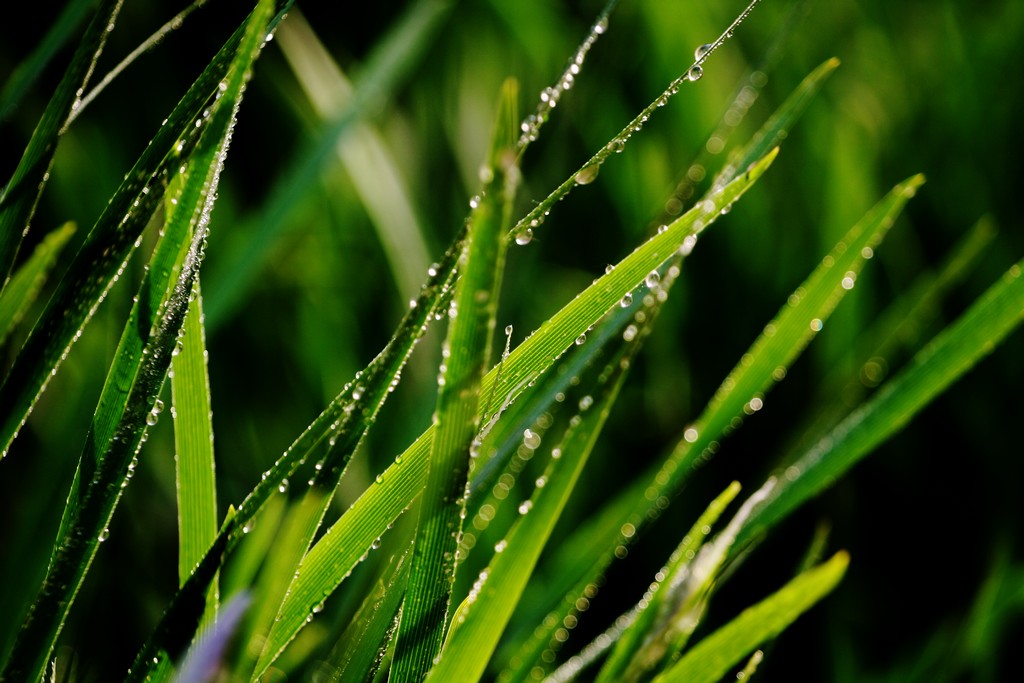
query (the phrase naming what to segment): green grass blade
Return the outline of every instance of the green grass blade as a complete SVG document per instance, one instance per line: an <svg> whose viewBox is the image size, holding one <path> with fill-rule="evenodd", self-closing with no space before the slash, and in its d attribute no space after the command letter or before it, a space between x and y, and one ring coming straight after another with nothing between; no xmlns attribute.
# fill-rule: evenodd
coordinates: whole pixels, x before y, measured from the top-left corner
<svg viewBox="0 0 1024 683"><path fill-rule="evenodd" d="M662 628L666 615L666 603L670 593L668 586L690 562L690 558L694 558L714 525L740 491L739 482L734 482L716 498L693 525L673 554L668 564L659 574L666 578L653 584L641 605L635 619L615 643L615 647L596 679L597 683L609 683L623 680L632 660L640 656L644 641L652 637L655 630Z"/></svg>
<svg viewBox="0 0 1024 683"><path fill-rule="evenodd" d="M124 486L133 473L133 464L146 429L159 409L158 397L184 320L200 263L219 177L247 75L264 39L271 6L266 1L250 23L218 104L214 107L196 151L174 215L179 226L172 231L182 242L162 241L153 258L167 259L149 270L118 350L125 352L115 360L100 402L61 527L62 532L40 593L20 633L4 671L4 676L34 680L41 675L78 589L94 557ZM178 279L172 281L169 266L185 251ZM193 229L189 244L182 239ZM140 336L139 327L153 333Z"/></svg>
<svg viewBox="0 0 1024 683"><path fill-rule="evenodd" d="M174 421L179 537L178 585L183 584L200 561L216 535L218 528L211 403L200 287L197 280L194 296L183 326L184 336L172 361L172 414ZM208 618L214 617L217 603L216 585L207 601Z"/></svg>
<svg viewBox="0 0 1024 683"><path fill-rule="evenodd" d="M239 233L247 236L236 249L226 253L222 267L212 272L208 284L208 323L212 330L221 325L240 302L246 290L284 228L294 206L301 204L301 198L313 187L320 172L333 157L338 144L367 113L375 110L392 97L437 35L452 5L449 0L420 0L401 20L370 56L347 106L318 133L313 141L301 149L270 192L268 200L252 220L254 224Z"/></svg>
<svg viewBox="0 0 1024 683"><path fill-rule="evenodd" d="M572 420L567 432L552 455L550 462L542 477L544 485L535 488L530 499L519 508L520 514L509 533L499 544L501 551L496 553L476 586L459 609L439 661L431 671L428 680L439 681L474 681L480 679L537 563L539 557L564 509L619 394L629 366L618 361L630 357L640 343L627 345L627 351L616 358L592 403L579 416L579 420Z"/></svg>
<svg viewBox="0 0 1024 683"><path fill-rule="evenodd" d="M495 368L484 378L480 395L495 397L484 413L493 415L505 404L521 394L528 384L541 374L570 347L586 340L581 338L609 309L618 309L623 293L631 290L653 270L719 215L722 208L735 202L762 175L775 157L774 152L699 207L681 217L667 229L637 249L544 324L504 360L500 374ZM394 462L311 550L303 562L302 571L289 596L289 602L306 607L317 604L337 586L366 550L418 495L424 486L430 445L435 431L430 427ZM271 635L282 647L306 622L296 609L287 613Z"/></svg>
<svg viewBox="0 0 1024 683"><path fill-rule="evenodd" d="M678 444L662 463L645 477L650 482L642 496L633 496L632 513L605 529L614 536L605 543L605 547L629 546L638 534L625 537L620 529L626 525L635 530L643 529L664 510L679 491L691 472L714 454L721 439L735 428L736 421L754 413L763 405L764 393L785 375L786 370L822 326L841 298L854 284L857 274L892 224L902 207L923 181L923 177L915 176L896 187L852 228L793 295L725 380L697 420L686 429ZM517 657L524 661L534 661L551 645L552 629L536 629ZM588 586L614 559L615 555L608 552L572 582L573 587ZM586 529L580 533L593 534L594 530ZM571 604L575 598L558 604ZM571 580L562 572L565 581Z"/></svg>
<svg viewBox="0 0 1024 683"><path fill-rule="evenodd" d="M421 681L439 653L449 621L449 607L466 503L466 489L470 462L480 428L481 383L485 376L492 342L512 204L520 175L514 152L517 86L509 80L503 89L489 166L492 179L474 202L467 245L459 264L460 275L449 311L449 330L444 344L433 438L425 490L421 498L409 580L397 635L396 648L391 670L391 681Z"/></svg>
<svg viewBox="0 0 1024 683"><path fill-rule="evenodd" d="M368 123L358 122L353 124L344 139L336 146L337 156L343 164L375 227L399 292L403 299L419 290L422 273L426 271L430 262L421 224L394 157L377 129ZM293 12L276 37L277 43L321 120L326 122L337 116L353 98L352 85L315 33L300 14ZM421 29L417 36L421 41L429 34ZM427 7L438 4L432 1Z"/></svg>
<svg viewBox="0 0 1024 683"><path fill-rule="evenodd" d="M773 595L746 610L726 625L702 640L683 656L677 663L655 679L655 683L714 683L727 674L731 668L739 663L761 643L774 637L832 590L842 578L849 563L849 556L841 551L825 563L798 576Z"/></svg>
<svg viewBox="0 0 1024 683"><path fill-rule="evenodd" d="M67 41L93 4L92 0L73 0L66 5L36 48L9 76L0 92L0 123L4 122L17 107L21 100L54 56Z"/></svg>
<svg viewBox="0 0 1024 683"><path fill-rule="evenodd" d="M1023 262L1018 262L959 318L916 355L910 366L884 385L870 401L853 412L826 436L789 467L776 496L753 517L742 538L748 542L777 522L806 500L827 487L880 444L901 430L916 414L991 351L1024 320L1024 280L1021 276Z"/></svg>
<svg viewBox="0 0 1024 683"><path fill-rule="evenodd" d="M30 223L39 196L48 178L48 174L57 145L67 119L89 78L120 8L122 0L102 0L79 43L71 62L40 120L12 177L0 194L0 283L6 285L23 237Z"/></svg>
<svg viewBox="0 0 1024 683"><path fill-rule="evenodd" d="M408 579L409 564L408 551L392 558L388 568L364 601L335 646L328 661L333 668L332 681L371 681L381 667L395 624L395 618L404 597L404 588Z"/></svg>
<svg viewBox="0 0 1024 683"><path fill-rule="evenodd" d="M5 455L35 402L115 280L162 198L162 185L190 154L205 126L196 127L195 122L218 92L241 40L241 28L218 53L161 126L98 219L21 350L9 375L0 388L0 460ZM292 0L278 0L279 12L272 25L278 21Z"/></svg>
<svg viewBox="0 0 1024 683"><path fill-rule="evenodd" d="M75 230L74 223L67 223L60 228L52 232L37 246L32 255L14 274L0 295L0 344L4 343L8 336L24 317L28 310L35 301L40 289L51 271L59 254Z"/></svg>

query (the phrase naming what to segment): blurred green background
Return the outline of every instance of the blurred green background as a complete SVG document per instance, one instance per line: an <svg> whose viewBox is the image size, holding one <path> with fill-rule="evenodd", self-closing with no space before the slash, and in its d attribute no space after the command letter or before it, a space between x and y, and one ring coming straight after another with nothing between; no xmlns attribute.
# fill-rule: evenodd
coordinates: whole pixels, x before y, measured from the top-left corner
<svg viewBox="0 0 1024 683"><path fill-rule="evenodd" d="M725 148L743 143L813 68L833 55L843 62L784 143L778 162L760 184L700 240L624 392L572 514L580 517L673 444L786 297L848 228L895 183L919 171L929 178L836 314L758 414L730 439L643 544L609 578L607 613L597 609L579 635L602 629L608 616L636 601L675 540L716 492L734 478L752 491L785 455L833 376L855 374L863 337L885 309L937 269L980 219L993 233L987 248L888 361L892 371L1024 254L1019 205L1019 113L1024 107L1024 3L765 1L705 65L703 79L681 90L588 185L557 205L531 244L510 252L498 327L513 324L515 344L651 232L670 194L731 104L730 96L752 68L765 68L767 83ZM418 3L303 3L259 61L240 114L214 217L203 273L221 506L239 502L258 476L386 341L418 284L457 230L478 183L499 86L509 75L520 81L524 114L558 77L602 3L535 0L465 0L437 13L390 85L366 76L383 38ZM852 568L836 593L783 636L759 675L765 680L1003 680L1017 669L1014 645L1024 644L1024 549L1021 542L1023 336L1017 332L908 428L787 524L742 569L712 607L711 620L724 620L785 581L821 519L832 523L831 547L851 550ZM742 8L741 2L623 0L582 72L525 158L520 216L581 165L692 62L695 47L712 41ZM0 614L19 615L40 579L49 549L37 539L53 537L85 431L143 265L136 257L74 349L0 468ZM25 248L65 221L75 221L81 239L172 106L244 16L249 3L214 0L123 74L76 121L62 143ZM168 419L156 427L61 641L82 656L84 680L106 680L122 671L172 593L176 578L173 452ZM384 87L360 112L363 128L349 128L346 148L384 154L384 166L344 162L333 154L275 213L273 199L324 132L323 116L298 77L316 78L313 66L294 68L284 54L315 43L299 32L303 20L361 93ZM438 354L436 331L422 343L337 501L340 509L430 422ZM74 37L0 127L0 177L11 173L74 45ZM185 4L127 1L98 68L100 76ZM21 6L33 18L0 22L0 84L43 37L56 10L48 2ZM389 221L404 228L390 252L380 231ZM386 215L367 208L366 192L378 192ZM9 364L22 340L13 338L0 352ZM726 155L708 159L709 179ZM6 636L18 620L10 615L0 627Z"/></svg>

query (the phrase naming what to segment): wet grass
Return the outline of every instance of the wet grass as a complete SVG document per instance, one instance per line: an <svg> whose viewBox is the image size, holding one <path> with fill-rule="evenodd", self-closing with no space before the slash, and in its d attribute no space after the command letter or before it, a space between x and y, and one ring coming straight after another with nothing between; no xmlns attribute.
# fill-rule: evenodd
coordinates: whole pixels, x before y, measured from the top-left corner
<svg viewBox="0 0 1024 683"><path fill-rule="evenodd" d="M985 74L1015 61L1013 41L974 41L989 25L1020 26L1024 13L1010 6L966 18L955 5L818 7L806 2L682 8L647 2L561 9L540 3L426 1L369 13L357 28L320 9L265 0L249 10L200 2L183 22L108 1L84 18L81 3L0 48L11 75L0 95L5 187L0 197L0 339L5 352L0 399L3 505L0 648L4 680L34 680L53 668L59 680L277 680L717 680L737 674L787 680L796 671L829 680L998 680L1013 664L1004 647L1020 624L1020 557L1012 417L1020 412L1019 324L1024 314L1020 235L995 229L1016 220L1009 160L976 147L1008 135L1005 118L971 103L1021 94ZM118 61L155 31L158 37L122 71ZM951 587L940 599L919 578L928 572Z"/></svg>

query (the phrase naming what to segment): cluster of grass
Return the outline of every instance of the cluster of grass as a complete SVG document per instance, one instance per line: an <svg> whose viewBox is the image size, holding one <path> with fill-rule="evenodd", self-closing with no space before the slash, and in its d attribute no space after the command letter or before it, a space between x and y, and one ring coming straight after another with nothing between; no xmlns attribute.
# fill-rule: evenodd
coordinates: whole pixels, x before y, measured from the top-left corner
<svg viewBox="0 0 1024 683"><path fill-rule="evenodd" d="M971 21L948 2L931 11L866 4L853 32L842 32L853 11L802 1L716 8L613 1L568 12L540 2L416 0L399 11L370 7L363 23L274 0L246 4L198 2L173 19L114 0L68 2L56 18L2 49L11 69L0 96L6 184L0 197L0 336L5 354L0 399L4 561L0 570L0 680L281 680L715 680L813 670L834 681L884 670L900 680L1001 676L1010 662L1001 652L1024 605L1012 461L1021 362L1008 343L1024 314L1019 236L995 234L1014 198L1005 167L977 162L967 148L1000 136L1000 115L965 139L931 121L980 114L938 86L985 101L1004 81L957 81L1007 59L1011 44L994 40L983 51L969 39L991 22L1020 26L1024 12L1007 7ZM946 593L914 593L926 573L960 585ZM122 71L116 61L156 31ZM934 134L938 151L909 138Z"/></svg>

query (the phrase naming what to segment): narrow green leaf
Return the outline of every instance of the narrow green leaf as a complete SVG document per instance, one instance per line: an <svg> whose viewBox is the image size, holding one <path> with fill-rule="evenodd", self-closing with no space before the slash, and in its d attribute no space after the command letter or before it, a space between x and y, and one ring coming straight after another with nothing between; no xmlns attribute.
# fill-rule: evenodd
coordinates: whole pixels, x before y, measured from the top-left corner
<svg viewBox="0 0 1024 683"><path fill-rule="evenodd" d="M438 34L444 19L453 5L450 0L419 0L399 21L369 57L347 105L298 152L271 191L266 202L252 220L254 224L240 231L246 238L237 248L226 254L222 266L212 272L208 284L208 317L211 330L223 323L238 304L284 228L292 209L309 190L327 162L333 158L337 146L366 115L382 106L396 91Z"/></svg>
<svg viewBox="0 0 1024 683"><path fill-rule="evenodd" d="M335 646L328 660L332 667L332 681L371 681L380 668L390 641L390 637L395 628L395 619L404 597L404 588L407 582L409 568L408 551L392 558L387 569L364 601Z"/></svg>
<svg viewBox="0 0 1024 683"><path fill-rule="evenodd" d="M474 202L467 244L459 264L460 275L449 311L449 331L444 343L433 439L425 489L421 498L408 586L398 629L391 681L422 681L440 650L448 624L450 600L466 502L465 497L470 460L480 428L481 382L486 373L493 335L512 204L519 178L514 149L514 128L507 123L518 120L514 113L519 89L514 81L507 81L503 89L491 157L488 161L492 179Z"/></svg>
<svg viewBox="0 0 1024 683"><path fill-rule="evenodd" d="M7 79L0 93L0 123L4 122L16 108L33 83L37 81L42 72L55 55L67 41L93 4L93 0L73 0L66 4L60 14L51 25L40 43L26 59L16 67Z"/></svg>
<svg viewBox="0 0 1024 683"><path fill-rule="evenodd" d="M776 636L835 587L844 575L850 559L844 551L835 555L827 562L798 576L773 595L747 609L733 620L698 643L673 666L655 679L655 683L713 683L719 680L760 644Z"/></svg>
<svg viewBox="0 0 1024 683"><path fill-rule="evenodd" d="M0 460L6 455L11 443L26 420L31 408L115 280L154 212L161 204L164 184L189 156L208 125L194 125L216 97L241 40L241 27L217 54L159 129L96 222L18 355L11 371L0 388ZM277 0L279 12L270 25L275 25L294 0Z"/></svg>
<svg viewBox="0 0 1024 683"><path fill-rule="evenodd" d="M667 565L658 575L663 578L653 584L640 605L635 619L619 638L614 649L596 679L597 683L608 683L627 680L626 669L643 654L641 648L664 627L664 622L671 614L666 605L671 592L669 587L696 556L717 520L740 491L740 483L734 482L716 497L693 525L672 555Z"/></svg>
<svg viewBox="0 0 1024 683"><path fill-rule="evenodd" d="M829 486L851 467L904 427L916 414L991 351L1024 320L1024 280L1021 276L1023 261L1016 264L956 321L944 330L916 355L910 366L884 385L872 399L852 413L786 470L777 493L752 519L740 540L750 541L783 518L806 500Z"/></svg>
<svg viewBox="0 0 1024 683"><path fill-rule="evenodd" d="M24 317L28 310L35 301L40 289L51 271L59 254L75 230L74 223L68 223L52 232L37 246L32 255L13 275L7 285L0 294L0 343L4 342L8 336Z"/></svg>
<svg viewBox="0 0 1024 683"><path fill-rule="evenodd" d="M481 395L495 397L484 413L492 414L521 394L528 384L542 373L610 309L617 308L624 292L629 291L684 244L690 247L695 236L720 214L722 208L732 204L763 174L776 156L772 153L702 205L692 210L636 250L567 305L513 352L502 364L500 375L495 368L482 380ZM425 482L428 456L434 431L431 427L413 443L377 480L313 548L303 562L302 570L289 595L289 601L299 605L314 605L335 588L364 552L420 493ZM282 647L306 622L289 615L287 610L270 637Z"/></svg>
<svg viewBox="0 0 1024 683"><path fill-rule="evenodd" d="M439 681L459 680L472 681L481 677L516 606L543 550L574 488L618 396L629 365L618 362L631 353L618 356L592 404L571 425L560 443L552 452L551 460L542 477L544 484L536 487L530 499L519 508L521 516L517 519L476 586L459 610L438 664L431 670L428 680ZM640 345L634 344L627 347L631 351Z"/></svg>
<svg viewBox="0 0 1024 683"><path fill-rule="evenodd" d="M69 114L87 83L108 35L111 31L123 0L102 0L77 47L71 62L41 118L12 177L0 194L0 287L6 285L23 237L28 228L39 197L46 182L58 141Z"/></svg>
<svg viewBox="0 0 1024 683"><path fill-rule="evenodd" d="M191 160L192 167L182 191L172 224L154 253L156 267L147 272L101 398L72 489L51 563L38 597L23 626L2 675L14 679L36 680L42 673L72 603L100 543L105 539L107 526L124 486L130 480L147 425L152 423L161 407L158 397L184 320L200 263L216 190L245 80L263 42L272 5L266 0L251 20L228 79ZM183 259L177 279L171 279L171 267L181 254ZM173 233L178 241L166 238L167 233Z"/></svg>
<svg viewBox="0 0 1024 683"><path fill-rule="evenodd" d="M184 336L180 341L172 362L172 414L174 421L179 538L179 556L178 567L179 585L184 583L215 538L218 528L211 403L200 287L197 280L192 301L182 329ZM207 615L204 625L215 616L217 603L216 584L207 599Z"/></svg>
<svg viewBox="0 0 1024 683"><path fill-rule="evenodd" d="M656 466L645 478L649 483L642 496L635 496L631 514L605 530L613 536L604 546L629 545L634 537L626 538L618 530L626 524L637 530L643 529L667 507L691 473L714 455L722 438L729 434L743 418L762 408L765 391L785 376L786 370L822 326L845 293L854 286L857 274L883 238L903 206L924 180L916 175L896 187L855 225L789 299L787 303L726 378L700 416L685 432L677 445L660 466ZM517 656L522 661L535 661L550 644L552 629L536 629ZM614 560L614 554L607 552L572 583L576 587L588 585ZM561 615L552 612L555 623L561 620ZM571 604L575 597L559 604Z"/></svg>

